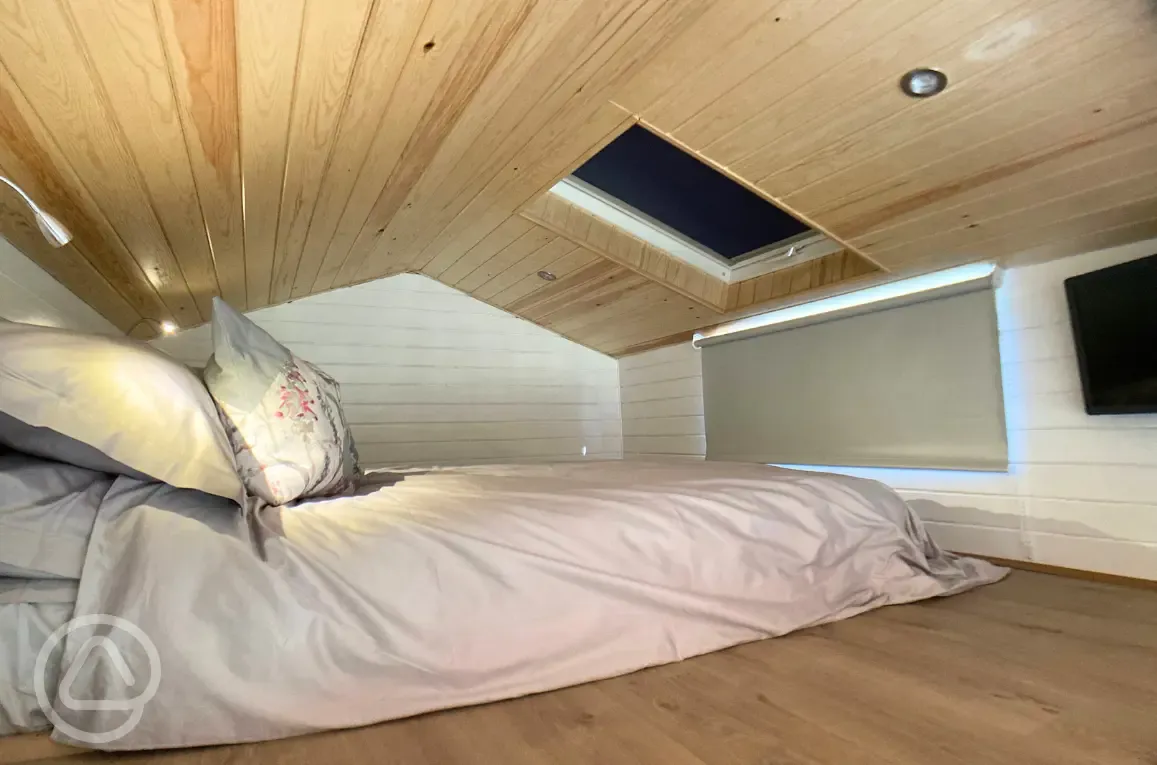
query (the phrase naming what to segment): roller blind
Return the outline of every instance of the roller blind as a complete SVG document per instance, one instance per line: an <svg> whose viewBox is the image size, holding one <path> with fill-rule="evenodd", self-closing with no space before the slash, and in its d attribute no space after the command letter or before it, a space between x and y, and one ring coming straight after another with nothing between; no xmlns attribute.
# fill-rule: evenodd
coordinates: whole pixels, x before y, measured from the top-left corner
<svg viewBox="0 0 1157 765"><path fill-rule="evenodd" d="M790 464L991 470L1006 471L1008 462L994 295L991 285L984 283L979 289L861 313L775 330L733 340L718 338L702 350L707 455L708 459Z"/></svg>

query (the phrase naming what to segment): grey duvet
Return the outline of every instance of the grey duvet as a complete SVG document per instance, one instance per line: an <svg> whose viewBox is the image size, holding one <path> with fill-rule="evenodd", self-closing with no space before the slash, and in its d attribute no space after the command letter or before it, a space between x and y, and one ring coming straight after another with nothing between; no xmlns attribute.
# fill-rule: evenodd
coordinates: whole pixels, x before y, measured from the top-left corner
<svg viewBox="0 0 1157 765"><path fill-rule="evenodd" d="M117 479L101 504L81 577L75 613L114 616L137 626L151 647L129 631L99 623L72 631L63 642L56 716L56 740L109 749L163 748L261 740L370 723L434 710L514 697L621 674L843 618L877 607L955 593L1002 578L1004 569L939 550L901 497L881 484L856 478L735 464L602 462L551 465L460 468L370 474L358 495L242 514L225 499L126 478ZM94 641L110 641L125 663L95 660Z"/></svg>

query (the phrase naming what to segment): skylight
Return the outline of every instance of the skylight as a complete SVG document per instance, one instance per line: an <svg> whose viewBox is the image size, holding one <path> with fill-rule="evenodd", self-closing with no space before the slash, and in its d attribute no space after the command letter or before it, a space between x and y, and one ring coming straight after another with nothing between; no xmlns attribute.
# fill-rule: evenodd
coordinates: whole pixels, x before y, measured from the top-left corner
<svg viewBox="0 0 1157 765"><path fill-rule="evenodd" d="M710 274L728 281L739 281L838 251L840 246L729 177L644 128L634 125L552 189L553 193Z"/></svg>

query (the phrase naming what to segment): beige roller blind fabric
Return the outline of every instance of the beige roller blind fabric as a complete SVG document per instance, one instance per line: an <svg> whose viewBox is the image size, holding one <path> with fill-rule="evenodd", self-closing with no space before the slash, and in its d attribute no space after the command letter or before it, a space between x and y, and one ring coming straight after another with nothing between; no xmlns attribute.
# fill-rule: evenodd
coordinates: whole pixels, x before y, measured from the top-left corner
<svg viewBox="0 0 1157 765"><path fill-rule="evenodd" d="M962 469L1004 471L1008 465L994 292L987 284L981 289L841 318L836 318L729 341L721 338L702 349L707 459L790 464Z"/></svg>

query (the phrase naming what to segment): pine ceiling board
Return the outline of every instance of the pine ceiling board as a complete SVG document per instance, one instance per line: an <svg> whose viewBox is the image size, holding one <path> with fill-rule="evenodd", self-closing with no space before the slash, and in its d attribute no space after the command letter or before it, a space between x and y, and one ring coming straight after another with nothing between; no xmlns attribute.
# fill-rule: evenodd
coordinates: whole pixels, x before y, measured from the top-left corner
<svg viewBox="0 0 1157 765"><path fill-rule="evenodd" d="M447 282L464 291L471 292L494 276L539 251L557 238L553 232L540 228L535 228L523 235L517 240L496 253L492 257L476 262L465 257L443 275Z"/></svg>
<svg viewBox="0 0 1157 765"><path fill-rule="evenodd" d="M1057 257L1084 251L1071 249L1070 243L1089 240L1115 230L1144 230L1157 218L1157 196L1151 196L1123 206L1088 211L1079 216L1022 230L986 242L982 252L953 250L929 252L925 257L904 264L905 268L915 271L927 271L979 260L994 260L1005 262L1032 251L1055 252Z"/></svg>
<svg viewBox="0 0 1157 765"><path fill-rule="evenodd" d="M772 5L761 17L744 26L726 30L708 29L682 41L680 57L685 67L673 87L649 105L633 107L629 92L617 98L617 102L643 115L649 122L661 126L665 132L672 132L689 119L711 107L720 97L733 89L749 86L748 79L772 61L778 61L788 69L798 54L798 46L856 4L856 0L826 0L820 4L812 0L787 0ZM727 38L741 30L741 36L718 46L705 34L710 31ZM729 12L717 3L713 15ZM746 3L758 7L760 3ZM733 3L743 0L728 0Z"/></svg>
<svg viewBox="0 0 1157 765"><path fill-rule="evenodd" d="M408 262L398 255L404 252L404 245L394 246L395 234L386 231L405 204L414 207L409 195L423 179L432 177L436 156L502 53L509 45L522 24L533 0L483 1L477 17L465 24L459 17L461 10L457 4L449 12L445 31L439 30L424 38L420 55L437 55L438 33L452 36L456 26L462 30L460 41L428 107L419 112L415 109L411 140L407 141L387 182L372 202L357 231L350 226L347 237L343 238L344 229L340 226L334 246L341 248L349 247L349 253L337 276L337 283L372 276L372 271L363 272L362 266L372 253L379 268L389 268L392 262ZM423 221L434 216L434 211L423 205L416 211ZM442 54L451 59L451 51ZM442 0L435 0L435 10ZM435 47L425 50L432 41Z"/></svg>
<svg viewBox="0 0 1157 765"><path fill-rule="evenodd" d="M390 149L395 117L394 98L413 99L415 90L420 90L413 80L429 73L430 67L408 66L412 57L421 56L423 64L431 52L423 49L430 36L419 39L422 32L431 33L427 15L431 0L375 0L347 94L348 98L326 172L321 182L293 288L293 294L298 295L329 288L348 253L329 247L352 195L374 193L373 184L378 182L378 190L396 161L395 149Z"/></svg>
<svg viewBox="0 0 1157 765"><path fill-rule="evenodd" d="M575 245L564 238L552 235L547 242L533 249L527 246L509 247L474 270L457 284L458 288L480 297L484 286L510 272L526 275L526 264L552 260L572 250ZM496 294L501 290L497 289L486 292Z"/></svg>
<svg viewBox="0 0 1157 765"><path fill-rule="evenodd" d="M958 51L946 52L945 68L953 73L952 87L941 96L919 104L900 93L893 83L882 87L896 109L885 115L871 104L787 142L796 150L788 155L775 146L742 163L761 188L779 188L785 195L801 193L814 185L857 182L862 178L857 163L865 159L880 159L901 151L913 166L919 164L910 147L938 136L946 153L969 137L992 134L968 126L987 115L1001 115L1011 107L1017 116L1026 116L1028 92L1042 81L1031 74L1052 69L1067 72L1084 64L1083 55L1095 49L1083 43L1094 37L1102 41L1116 37L1099 27L1105 14L1090 16L1087 6L1060 1L1033 13L1024 8L1017 24L1032 24L1050 34L1027 38L1016 52L1018 64L1005 72L1007 61L969 58L963 40ZM1055 93L1060 90L1051 84L1045 90ZM1011 96L1015 104L1001 103ZM1011 22L1007 14L1000 22ZM1000 130L998 124L988 130Z"/></svg>
<svg viewBox="0 0 1157 765"><path fill-rule="evenodd" d="M627 232L596 217L565 200L547 192L534 200L522 212L523 216L623 266L655 280L693 300L715 310L723 310L724 282L688 265L659 249L638 240Z"/></svg>
<svg viewBox="0 0 1157 765"><path fill-rule="evenodd" d="M545 291L549 287L573 273L603 259L581 247L576 248L545 265L542 270L548 271L556 277L556 281L547 281L540 278L536 272L525 276L487 300L494 305L508 310L511 305L537 299L538 294Z"/></svg>
<svg viewBox="0 0 1157 765"><path fill-rule="evenodd" d="M883 18L867 37L872 45L845 55L825 44L808 50L811 56L775 62L754 76L748 86L726 94L682 129L691 146L750 181L755 183L773 171L805 161L807 154L797 145L811 141L816 134L838 137L915 107L917 102L902 95L896 86L899 75L909 69L933 62L939 65L947 50L980 36L983 29L996 29L1027 0L975 0L969 3L943 2L928 4L925 13L909 13L898 28ZM795 85L798 74L821 69L825 70L803 86L784 91L778 84ZM842 30L835 23L817 33L821 38ZM792 146L785 159L778 143ZM1056 0L1031 0L1039 6ZM773 156L763 159L761 151Z"/></svg>
<svg viewBox="0 0 1157 765"><path fill-rule="evenodd" d="M1127 173L1133 168L1157 166L1157 123L1132 127L1093 142L1048 153L1015 174L962 192L954 196L932 203L874 227L851 239L857 247L868 249L898 241L909 241L924 235L971 224L970 219L980 219L1017 205L1028 205L1045 194L1068 190L1080 185L1083 178L1100 179Z"/></svg>
<svg viewBox="0 0 1157 765"><path fill-rule="evenodd" d="M562 237L558 237L549 245L540 249L531 256L524 259L489 280L471 293L480 299L490 301L525 278L532 276L539 279L538 272L544 270L549 271L551 264L579 249L579 246Z"/></svg>
<svg viewBox="0 0 1157 765"><path fill-rule="evenodd" d="M393 76L398 84L390 90L390 101L400 105L378 118L382 125L371 135L372 146L349 154L350 161L338 165L327 175L326 184L345 187L339 196L356 207L357 215L337 210L343 228L340 245L329 244L340 223L331 210L312 224L305 259L318 261L313 289L322 289L347 282L352 267L346 266L350 248L372 210L424 110L435 108L438 87L454 59L466 30L462 25L451 25L455 16L464 14L453 2L439 2L421 16L404 59L395 57L389 62L396 71L387 72L383 80ZM384 0L380 0L361 59L374 52L381 58L390 41L374 42L393 27L380 11ZM363 67L359 60L358 76L351 88L354 100L373 83L381 84L374 67ZM466 9L473 14L481 12L485 5L476 3ZM464 253L438 253L452 262ZM427 165L427 173L440 173L432 164ZM571 8L574 4L551 4L555 7ZM339 152L345 142L339 139ZM355 124L351 119L345 125Z"/></svg>
<svg viewBox="0 0 1157 765"><path fill-rule="evenodd" d="M1058 240L1035 244L1018 251L1004 260L1006 265L1015 266L1034 264L1078 254L1093 252L1149 239L1157 238L1157 215L1110 228L1089 233L1081 233Z"/></svg>
<svg viewBox="0 0 1157 765"><path fill-rule="evenodd" d="M459 210L453 208L456 198L475 196L555 112L572 91L566 83L585 68L591 68L604 57L605 40L616 32L644 0L615 3L586 0L570 3L538 2L505 50L501 52L488 76L407 200L407 206L390 222L383 237L396 256L411 260L414 268L422 268L434 257L461 250L489 232L484 229L458 247L438 246L428 256L415 258L416 237L435 234L439 226L450 223ZM529 158L519 157L525 169L532 164ZM521 205L513 204L504 212L508 215ZM439 218L431 219L429 210L438 210Z"/></svg>
<svg viewBox="0 0 1157 765"><path fill-rule="evenodd" d="M712 49L718 51L733 50L739 40L765 17L774 18L775 9L786 0L771 0L767 3L740 2L733 0L715 0L707 12L676 34L669 35L667 44L659 49L645 68L634 77L621 83L612 96L613 100L625 110L637 114L645 113L660 99L686 81L690 69L689 62L702 62L704 55L704 41L709 41ZM723 89L717 86L711 89L718 96Z"/></svg>
<svg viewBox="0 0 1157 765"><path fill-rule="evenodd" d="M301 77L300 56L306 0L246 0L237 6L237 42L241 160L244 195L244 238L246 254L246 291L250 309L285 300L285 291L275 294L274 286L285 245L278 233L283 205L283 181L287 179L289 139L295 91Z"/></svg>
<svg viewBox="0 0 1157 765"><path fill-rule="evenodd" d="M656 285L642 276L626 270L621 270L601 279L590 282L581 291L577 291L567 304L543 315L527 316L538 323L549 328L568 326L581 326L583 317L589 315L593 321L603 312L613 312L613 307L620 303L629 303Z"/></svg>
<svg viewBox="0 0 1157 765"><path fill-rule="evenodd" d="M582 310L569 310L573 305L548 317L544 325L556 331L573 336L580 336L593 325L600 325L610 318L638 312L641 307L653 305L672 294L669 289L639 277L620 293L584 306Z"/></svg>
<svg viewBox="0 0 1157 765"><path fill-rule="evenodd" d="M941 257L953 254L972 257L978 254L982 257L1009 254L1002 243L1011 240L1017 240L1023 232L1036 231L1044 233L1044 229L1072 222L1083 217L1111 214L1138 204L1157 215L1157 206L1144 207L1144 201L1157 196L1157 166L1151 166L1148 174L1127 177L1098 188L1084 189L1057 199L990 219L941 239L922 240L878 254L879 259L894 266L922 259L933 253ZM1098 229L1103 227L1098 217L1090 217L1089 222Z"/></svg>
<svg viewBox="0 0 1157 765"><path fill-rule="evenodd" d="M540 301L517 312L523 317L540 324L545 323L549 317L572 310L575 304L587 301L592 305L603 299L608 298L627 290L633 285L642 284L642 279L638 275L609 262L605 262L605 268L599 270L597 276L585 280L569 288L563 298L552 301Z"/></svg>
<svg viewBox="0 0 1157 765"><path fill-rule="evenodd" d="M597 258L566 275L551 282L546 282L543 288L512 302L504 306L506 310L528 318L532 315L545 315L550 312L566 306L574 297L587 289L590 283L610 275L624 274L625 269L604 259Z"/></svg>
<svg viewBox="0 0 1157 765"><path fill-rule="evenodd" d="M937 3L926 0L875 0L852 5L736 86L724 92L708 106L691 115L676 99L670 119L659 113L647 113L650 121L672 123L672 134L681 141L719 158L731 158L723 139L736 133L747 134L746 123L754 117L766 129L784 115L795 113L805 95L807 108L813 112L825 107L839 107L838 94L853 78L862 89L864 72L903 71L889 66L886 58L896 56L897 28L909 29L909 37L930 38L940 29L959 28L978 16L977 0L966 4L945 0ZM910 61L913 50L904 50Z"/></svg>
<svg viewBox="0 0 1157 765"><path fill-rule="evenodd" d="M307 0L297 67L287 162L285 167L271 300L281 302L289 298L295 285L311 218L341 124L357 55L368 24L372 0L344 0L336 11L332 0ZM302 290L307 280L311 288L313 278L302 280Z"/></svg>
<svg viewBox="0 0 1157 765"><path fill-rule="evenodd" d="M901 157L908 172L923 172L942 158L964 150L1039 120L1065 117L1079 121L1084 115L1083 105L1121 88L1121 78L1111 73L1099 78L1090 72L1097 58L1112 54L1113 64L1150 80L1157 64L1152 35L1138 34L1135 23L1117 29L1115 34L1097 34L1113 25L1093 29L1079 23L1069 29L1077 40L1062 32L1047 39L1048 43L1025 53L1025 64L993 79L977 78L927 101L927 119L910 119L890 126L890 130L873 129L865 133L861 143L847 144L842 159L833 148L825 151L833 163L818 157L796 170L775 174L759 185L770 194L777 188L785 202L820 215L838 207L840 199L849 198L868 190L891 186ZM1054 66L1033 62L1031 53L1052 54ZM1041 80L1039 72L1057 69L1058 75ZM943 121L936 121L940 113L947 113ZM1147 102L1157 106L1157 95ZM1090 113L1089 126L1097 124ZM822 175L818 183L807 180Z"/></svg>
<svg viewBox="0 0 1157 765"><path fill-rule="evenodd" d="M517 215L510 218L464 253L444 253L427 264L421 272L439 280L445 272L463 259L469 259L479 262L490 257L535 228L534 224Z"/></svg>
<svg viewBox="0 0 1157 765"><path fill-rule="evenodd" d="M932 164L904 173L893 172L892 177L849 197L823 203L826 211L819 213L827 223L838 230L856 231L877 224L934 201L954 196L960 192L1016 173L1029 162L1054 152L1071 151L1134 125L1148 124L1157 112L1157 79L1156 75L1114 92L1096 88L1089 94L1079 82L1070 82L1074 103L1071 107L1020 126L1010 132L977 142L967 149L947 156Z"/></svg>
<svg viewBox="0 0 1157 765"><path fill-rule="evenodd" d="M30 254L121 327L171 318L188 325L204 318L214 292L243 309L407 270L423 270L588 345L615 352L647 346L717 321L726 306L747 313L876 268L851 251L731 286L575 210L545 210L537 232L519 213L628 126L639 122L866 254L907 272L983 257L1062 252L1062 240L1103 243L1151 230L1157 119L1157 16L1145 0L1083 5L1069 0L834 0L768 0L390 0L117 0L113 3L0 1L0 164L77 233L74 247L54 254L29 245ZM944 66L952 79L948 93L926 102L906 99L895 88L899 73L920 63ZM4 201L0 229L27 243L29 222Z"/></svg>
<svg viewBox="0 0 1157 765"><path fill-rule="evenodd" d="M667 327L680 325L684 313L696 310L705 310L678 294L664 288L661 296L647 296L649 303L644 310L637 302L626 300L623 305L611 305L594 311L594 321L583 327L563 332L576 341L605 353L613 349L668 333Z"/></svg>
<svg viewBox="0 0 1157 765"><path fill-rule="evenodd" d="M144 315L168 320L171 316L138 264L116 238L111 227L72 168L62 156L4 68L0 66L0 172L13 180L68 227L74 238L64 252L79 252L129 306L130 314L111 295L107 301L96 297L99 286L85 284L87 269L67 267L59 257L51 256L41 248L20 248L55 277L88 302L87 294L93 295L90 305L119 327L131 318L134 324ZM15 244L18 240L19 228L5 228L0 231ZM24 205L18 200L6 195L4 205Z"/></svg>
<svg viewBox="0 0 1157 765"><path fill-rule="evenodd" d="M83 46L107 96L111 119L119 126L165 236L166 247L173 253L188 289L199 310L198 320L185 321L191 325L210 318L213 297L218 294L218 281L203 219L195 197L195 188L180 121L177 115L167 65L151 4L133 0L111 0L101 3L74 3L62 6L72 17ZM173 193L174 189L191 190L194 198Z"/></svg>
<svg viewBox="0 0 1157 765"><path fill-rule="evenodd" d="M75 294L125 333L141 324L141 317L92 265L77 247L75 241L61 248L52 247L41 234L28 208L18 200L0 199L0 236L2 236L59 282L70 286ZM0 173L9 174L1 164ZM149 328L150 338L154 330Z"/></svg>
<svg viewBox="0 0 1157 765"><path fill-rule="evenodd" d="M183 325L199 324L199 312L159 224L133 158L107 107L107 100L78 40L74 24L61 6L54 2L34 3L6 0L0 7L0 60L23 95L34 94L33 115L23 114L23 120L37 119L50 133L64 160L74 169L127 250L138 263L166 309L163 313Z"/></svg>
<svg viewBox="0 0 1157 765"><path fill-rule="evenodd" d="M458 248L475 241L570 171L629 124L632 118L606 101L616 84L643 68L668 36L676 33L707 11L708 5L691 0L642 0L630 17L612 16L602 25L610 29L598 47L586 52L578 66L557 84L552 81L532 112L511 131L506 126L506 120L489 122L487 129L491 136L496 129L505 140L495 157L509 157L496 174L468 172L466 187L457 184L451 201L441 207L447 215L434 222L416 218L413 210L398 218L398 246L407 251L421 252L416 263L420 264L443 248ZM598 3L618 11L635 7L633 3ZM526 87L540 87L536 76L524 79Z"/></svg>
<svg viewBox="0 0 1157 765"><path fill-rule="evenodd" d="M721 317L673 292L669 292L663 298L639 309L633 314L612 317L598 324L589 325L576 335L582 343L595 347L614 349L628 347L660 337L718 323Z"/></svg>
<svg viewBox="0 0 1157 765"><path fill-rule="evenodd" d="M616 358L623 358L659 348L692 342L696 330L687 330L681 332L638 343L624 348L611 347L605 352L609 355Z"/></svg>
<svg viewBox="0 0 1157 765"><path fill-rule="evenodd" d="M1122 183L1137 183L1137 172L1157 169L1157 142L1153 142L1046 179L1035 186L1028 195L1021 189L1014 189L1007 193L984 196L969 205L950 209L941 214L923 218L910 225L890 232L890 236L876 235L875 241L859 243L875 257L884 257L889 253L923 247L936 246L938 241L969 241L982 234L991 234L1011 218L1021 222L1027 217L1036 218L1035 212L1052 201L1075 196L1083 199L1091 192L1095 197L1110 187ZM1157 125L1150 129L1154 134L1149 140L1157 139Z"/></svg>
<svg viewBox="0 0 1157 765"><path fill-rule="evenodd" d="M153 0L159 23L195 183L196 189L174 189L170 192L198 199L208 231L222 297L239 311L248 308L244 238L240 158L234 0Z"/></svg>

